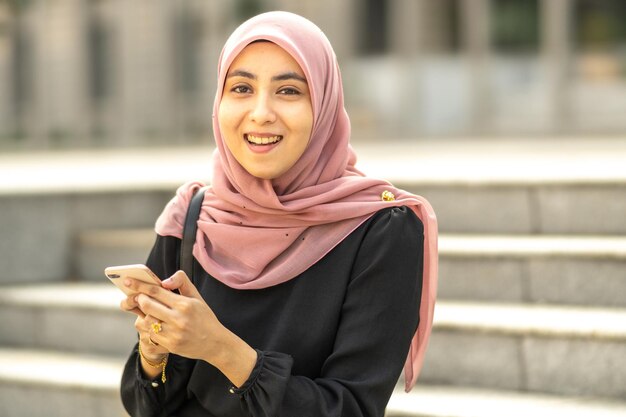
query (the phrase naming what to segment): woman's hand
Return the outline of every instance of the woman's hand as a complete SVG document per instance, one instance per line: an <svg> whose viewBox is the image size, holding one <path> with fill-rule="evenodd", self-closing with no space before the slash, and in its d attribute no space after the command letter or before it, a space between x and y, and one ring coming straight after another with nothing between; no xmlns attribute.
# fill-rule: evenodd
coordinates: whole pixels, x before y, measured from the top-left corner
<svg viewBox="0 0 626 417"><path fill-rule="evenodd" d="M161 287L128 278L124 284L138 294L134 299L128 298L123 306L129 311L140 310L136 325L141 334L147 332L147 336L161 348L181 356L193 359L200 359L212 364L222 371L238 387L247 380L256 362L256 351L223 326L183 271L179 271L163 282ZM177 289L181 294L173 293ZM145 315L142 319L141 314Z"/></svg>
<svg viewBox="0 0 626 417"><path fill-rule="evenodd" d="M143 317L138 316L135 322L135 327L139 334L139 338L140 360L142 365L142 369L145 376L150 379L154 379L160 374L164 377L165 370L163 364L170 351L151 340L150 334L153 324L160 322L148 315Z"/></svg>
<svg viewBox="0 0 626 417"><path fill-rule="evenodd" d="M120 308L124 311L130 312L136 314L135 327L138 333L141 356L142 369L146 377L152 379L162 372L155 368L154 364L161 363L164 358L169 354L168 350L154 342L150 337L153 324L158 323L159 320L146 314L140 309L137 298L138 294L133 294L123 299L120 304Z"/></svg>
<svg viewBox="0 0 626 417"><path fill-rule="evenodd" d="M152 363L158 363L170 352L164 347L155 342L152 337L153 324L157 323L160 321L149 315L143 316L145 317L138 316L135 322L135 327L139 335L139 342L141 345L141 351L144 357Z"/></svg>
<svg viewBox="0 0 626 417"><path fill-rule="evenodd" d="M179 355L189 358L206 360L212 362L216 354L221 350L220 341L220 336L225 330L198 292L181 270L163 282L161 287L130 279L124 283L136 293L136 306L148 319L136 328L146 328L152 341ZM151 326L160 321L160 329ZM178 289L181 295L173 293L172 289Z"/></svg>

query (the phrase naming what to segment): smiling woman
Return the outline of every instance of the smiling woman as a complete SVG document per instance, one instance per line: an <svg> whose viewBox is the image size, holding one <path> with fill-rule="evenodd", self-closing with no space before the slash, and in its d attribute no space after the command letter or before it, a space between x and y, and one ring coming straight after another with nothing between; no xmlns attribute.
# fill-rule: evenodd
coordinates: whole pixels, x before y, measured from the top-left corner
<svg viewBox="0 0 626 417"><path fill-rule="evenodd" d="M279 177L295 164L306 148L311 135L313 115L308 85L302 70L296 61L283 49L271 42L256 42L247 46L232 63L224 87L218 115L219 128L230 151L243 168L255 177L266 179L273 179Z"/></svg>
<svg viewBox="0 0 626 417"><path fill-rule="evenodd" d="M212 183L203 196L193 254L195 276L187 277L178 264L183 226L191 198L203 184L194 182L182 185L156 222L157 238L146 265L164 281L156 285L129 279L125 284L132 294L123 300L120 308L137 315L138 342L129 357L122 380L122 400L130 415L243 417L280 416L381 416L404 366L406 390L414 385L421 368L432 325L437 273L437 223L427 200L394 187L389 182L364 176L355 166L356 157L350 145L350 122L344 107L342 81L333 48L319 28L303 17L283 12L260 14L241 25L226 42L218 64L218 88L213 109L213 127L217 148L214 155Z"/></svg>

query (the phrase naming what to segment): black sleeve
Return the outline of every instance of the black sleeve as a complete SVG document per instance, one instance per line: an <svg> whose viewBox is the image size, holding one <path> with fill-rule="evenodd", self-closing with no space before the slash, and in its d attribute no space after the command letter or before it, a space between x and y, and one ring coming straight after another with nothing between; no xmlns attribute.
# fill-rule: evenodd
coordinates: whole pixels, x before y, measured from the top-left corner
<svg viewBox="0 0 626 417"><path fill-rule="evenodd" d="M169 416L180 407L183 402L187 400L186 385L194 365L196 362L170 353L166 370L167 383L162 383L160 375L153 380L148 380L143 376L136 344L125 366L122 377L121 386L121 396L123 405L131 416ZM157 239L146 262L147 266L162 280L167 278L176 272L178 268L178 256L180 248L180 239L166 239L157 235Z"/></svg>
<svg viewBox="0 0 626 417"><path fill-rule="evenodd" d="M382 416L406 359L410 342L419 322L423 264L423 225L410 209L399 207L378 213L369 226L354 261L351 278L342 309L342 316L332 354L326 359L320 377L315 379L291 374L292 358L282 353L272 352L259 352L259 358L250 378L236 393L240 395L242 407L247 414L253 417L282 416L316 417L363 416Z"/></svg>

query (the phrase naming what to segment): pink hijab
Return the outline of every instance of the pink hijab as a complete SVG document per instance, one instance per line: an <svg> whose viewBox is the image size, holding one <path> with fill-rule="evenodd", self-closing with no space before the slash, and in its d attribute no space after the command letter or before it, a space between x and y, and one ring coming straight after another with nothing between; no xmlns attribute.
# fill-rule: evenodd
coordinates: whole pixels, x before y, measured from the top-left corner
<svg viewBox="0 0 626 417"><path fill-rule="evenodd" d="M219 59L217 92L213 112L213 127L217 147L213 159L212 185L206 193L199 220L194 256L209 274L232 288L249 290L270 287L294 278L316 263L359 226L379 210L392 206L408 206L423 222L425 233L423 283L419 325L411 344L405 367L406 391L412 388L420 371L432 325L437 284L437 224L433 209L425 199L395 188L386 181L369 178L355 168L356 156L349 144L350 122L344 107L342 80L334 52L327 38L319 28L305 18L286 12L271 12L256 16L238 27L227 41ZM224 143L217 120L225 77L232 62L247 45L258 40L271 41L286 50L298 63L304 72L310 88L314 120L308 148L294 166L276 180L265 180L252 176L237 162ZM182 186L156 222L156 233L181 238L185 214L192 195L203 184L191 183ZM383 201L381 194L387 190L395 195L395 201Z"/></svg>

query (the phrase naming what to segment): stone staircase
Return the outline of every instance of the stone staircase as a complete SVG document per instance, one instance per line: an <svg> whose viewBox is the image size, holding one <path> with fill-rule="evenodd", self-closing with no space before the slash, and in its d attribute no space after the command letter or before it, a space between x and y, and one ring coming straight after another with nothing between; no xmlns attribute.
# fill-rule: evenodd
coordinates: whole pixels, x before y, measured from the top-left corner
<svg viewBox="0 0 626 417"><path fill-rule="evenodd" d="M358 148L361 169L428 197L437 211L440 224L440 287L434 332L419 385L408 395L399 388L390 401L386 417L415 416L479 417L502 416L626 416L626 163L626 142L596 141L532 143L522 141L509 143L467 142L436 144L386 144L383 149L365 143ZM101 274L105 265L143 262L154 238L151 226L177 185L189 179L203 178L209 159L207 150L187 149L115 153L0 156L0 261L2 265L0 277L0 416L125 416L117 394L122 364L134 340L133 317L118 311L119 293ZM159 171L167 157L167 175Z"/></svg>

